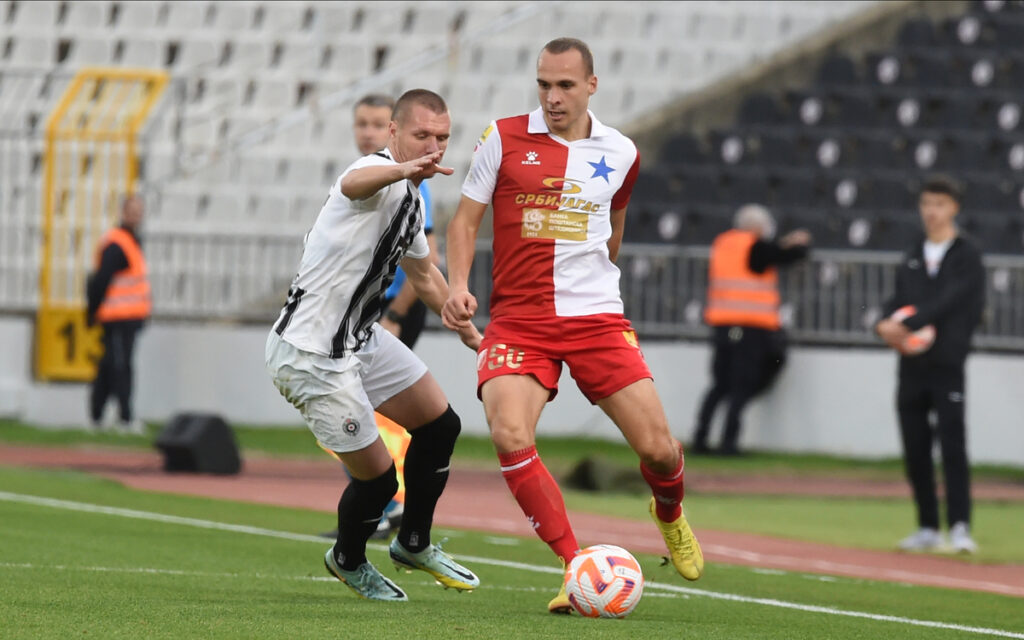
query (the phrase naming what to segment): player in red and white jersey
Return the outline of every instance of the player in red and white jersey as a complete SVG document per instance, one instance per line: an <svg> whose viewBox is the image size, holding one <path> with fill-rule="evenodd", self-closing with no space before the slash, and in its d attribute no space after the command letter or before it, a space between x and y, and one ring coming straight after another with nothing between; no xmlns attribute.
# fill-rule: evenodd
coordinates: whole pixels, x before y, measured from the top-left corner
<svg viewBox="0 0 1024 640"><path fill-rule="evenodd" d="M457 328L474 315L478 303L467 287L478 229L488 204L493 204L494 252L491 319L478 352L478 387L506 483L538 534L565 564L580 550L570 525L559 488L539 458L535 444L536 425L545 403L554 399L563 361L586 397L610 416L640 458L643 475L652 489L651 514L662 533L677 571L689 580L698 580L704 567L700 547L683 514L683 458L681 444L671 435L663 408L629 321L623 315L616 260L639 159L635 144L616 130L599 122L587 107L598 86L588 45L576 39L561 38L548 43L538 57L537 80L540 108L530 114L493 121L480 138L457 212L448 227L446 248L451 292L442 313L448 327ZM549 611L566 613L572 610L563 588L549 604Z"/></svg>

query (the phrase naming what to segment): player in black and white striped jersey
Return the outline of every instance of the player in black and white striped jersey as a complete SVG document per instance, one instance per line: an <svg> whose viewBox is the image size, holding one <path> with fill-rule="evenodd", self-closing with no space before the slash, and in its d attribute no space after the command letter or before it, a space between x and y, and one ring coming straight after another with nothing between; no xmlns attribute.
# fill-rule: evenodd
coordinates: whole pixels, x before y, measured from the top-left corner
<svg viewBox="0 0 1024 640"><path fill-rule="evenodd" d="M387 148L356 161L338 178L306 239L299 269L281 313L266 343L266 362L276 387L298 410L322 445L338 454L353 478L338 503L339 538L324 558L329 571L363 597L381 600L407 600L406 594L365 559L365 546L397 488L395 465L375 426L374 410L406 427L412 435L405 462L406 504L402 524L390 550L392 561L400 567L425 570L445 586L468 591L480 584L476 576L429 542L434 509L447 481L450 458L461 424L426 365L395 337L377 323L384 308L385 293L400 262L420 298L438 314L448 295L446 280L429 259L429 249L423 231L423 204L416 185L436 174L451 175L454 170L440 166L450 133L450 118L443 98L425 89L405 92L395 105ZM457 330L463 342L475 350L482 336L468 321Z"/></svg>

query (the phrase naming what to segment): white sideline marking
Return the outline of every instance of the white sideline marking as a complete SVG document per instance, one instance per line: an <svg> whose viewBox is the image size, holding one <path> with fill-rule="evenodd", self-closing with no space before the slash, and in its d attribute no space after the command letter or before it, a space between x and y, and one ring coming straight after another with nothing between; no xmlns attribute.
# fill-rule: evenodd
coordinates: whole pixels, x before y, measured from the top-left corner
<svg viewBox="0 0 1024 640"><path fill-rule="evenodd" d="M665 583L645 581L645 589L658 589L680 594L815 613L890 622L914 626L956 631L1024 640L1024 634L999 629L980 627L847 610L813 605L808 605L767 598L760 598L705 590ZM292 533L262 528L113 507L0 491L0 500L75 511L108 515L262 536L297 541L324 543L325 539L319 536ZM459 559L469 562L516 569L537 573L562 574L561 570L557 568L496 559L458 554ZM174 570L152 569L134 569L135 572L175 574ZM386 545L372 544L368 548L386 550ZM1 566L26 566L2 564ZM106 568L91 568L100 571ZM191 575L185 571L180 575Z"/></svg>

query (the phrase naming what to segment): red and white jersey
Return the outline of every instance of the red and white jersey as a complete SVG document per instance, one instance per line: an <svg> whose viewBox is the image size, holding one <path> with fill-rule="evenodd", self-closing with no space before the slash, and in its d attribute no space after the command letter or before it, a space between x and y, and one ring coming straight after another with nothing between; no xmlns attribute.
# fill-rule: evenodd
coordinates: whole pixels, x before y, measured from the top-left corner
<svg viewBox="0 0 1024 640"><path fill-rule="evenodd" d="M493 285L490 307L491 316L565 317L624 312L619 289L620 271L609 258L607 243L611 235L610 211L627 207L639 166L639 155L633 142L618 131L599 122L590 111L591 137L569 142L550 133L540 108L529 114L493 121L480 138L461 193L480 203L493 203Z"/></svg>

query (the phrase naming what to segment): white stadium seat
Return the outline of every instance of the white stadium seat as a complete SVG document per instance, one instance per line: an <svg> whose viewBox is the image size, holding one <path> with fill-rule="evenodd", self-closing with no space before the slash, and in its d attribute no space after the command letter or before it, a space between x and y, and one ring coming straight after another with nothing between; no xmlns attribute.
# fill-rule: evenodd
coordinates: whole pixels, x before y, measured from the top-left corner
<svg viewBox="0 0 1024 640"><path fill-rule="evenodd" d="M205 216L207 220L228 221L243 219L246 215L246 208L242 200L237 191L233 189L218 191L214 191L209 194L205 212Z"/></svg>
<svg viewBox="0 0 1024 640"><path fill-rule="evenodd" d="M119 63L126 66L150 68L163 67L165 50L161 42L150 39L143 39L133 38L124 40Z"/></svg>
<svg viewBox="0 0 1024 640"><path fill-rule="evenodd" d="M52 30L56 25L59 3L53 0L37 0L30 2L17 2L14 17L14 32L25 30L32 31L41 31Z"/></svg>
<svg viewBox="0 0 1024 640"><path fill-rule="evenodd" d="M269 223L272 225L278 225L289 220L289 208L287 200L283 195L275 194L264 194L257 197L253 204L252 211L249 212L253 220L259 223Z"/></svg>
<svg viewBox="0 0 1024 640"><path fill-rule="evenodd" d="M173 67L178 71L188 71L201 66L212 66L219 62L222 47L220 42L208 37L195 37L181 40L178 55Z"/></svg>
<svg viewBox="0 0 1024 640"><path fill-rule="evenodd" d="M263 30L275 34L296 32L300 30L307 8L306 2L290 0L274 0L263 3L263 19L262 26Z"/></svg>
<svg viewBox="0 0 1024 640"><path fill-rule="evenodd" d="M168 28L180 33L193 33L203 28L209 3L199 0L177 0L167 3L167 12L166 24Z"/></svg>
<svg viewBox="0 0 1024 640"><path fill-rule="evenodd" d="M295 106L296 97L294 85L290 81L269 79L257 80L252 107L267 114L272 117L288 110Z"/></svg>
<svg viewBox="0 0 1024 640"><path fill-rule="evenodd" d="M109 65L113 56L113 45L109 39L80 36L72 41L68 56L64 62L64 66L75 67L94 65Z"/></svg>
<svg viewBox="0 0 1024 640"><path fill-rule="evenodd" d="M253 15L255 8L255 3L243 0L237 1L221 1L213 3L213 28L224 33L234 33L248 29L252 27Z"/></svg>
<svg viewBox="0 0 1024 640"><path fill-rule="evenodd" d="M106 1L88 0L78 0L66 4L66 13L63 24L64 31L70 34L80 34L85 31L99 29L105 25L109 15L110 3Z"/></svg>
<svg viewBox="0 0 1024 640"><path fill-rule="evenodd" d="M23 35L11 39L13 47L8 62L11 67L24 67L36 69L47 69L53 66L56 60L56 42L52 37L41 35Z"/></svg>
<svg viewBox="0 0 1024 640"><path fill-rule="evenodd" d="M239 182L255 187L264 186L274 183L277 179L277 173L276 169L277 161L274 157L262 154L251 153L243 155L240 160Z"/></svg>
<svg viewBox="0 0 1024 640"><path fill-rule="evenodd" d="M155 2L122 2L118 4L119 12L116 27L123 33L135 33L147 31L156 27L157 23L159 4Z"/></svg>

